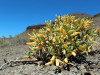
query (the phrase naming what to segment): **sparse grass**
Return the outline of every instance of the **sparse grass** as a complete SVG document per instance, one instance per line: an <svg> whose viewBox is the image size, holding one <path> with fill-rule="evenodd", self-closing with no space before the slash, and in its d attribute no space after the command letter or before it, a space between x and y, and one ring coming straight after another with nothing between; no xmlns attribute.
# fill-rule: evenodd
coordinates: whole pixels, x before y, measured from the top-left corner
<svg viewBox="0 0 100 75"><path fill-rule="evenodd" d="M29 34L33 33L30 31L26 31L18 35L16 35L16 36L12 38L13 37L7 38L0 38L0 49L2 47L13 46L22 45L26 45L26 43L30 41L29 38L26 33L31 33ZM37 31L38 31L38 30L37 29Z"/></svg>
<svg viewBox="0 0 100 75"><path fill-rule="evenodd" d="M5 39L7 38L0 38L0 47L3 47L11 45L10 44L8 40Z"/></svg>

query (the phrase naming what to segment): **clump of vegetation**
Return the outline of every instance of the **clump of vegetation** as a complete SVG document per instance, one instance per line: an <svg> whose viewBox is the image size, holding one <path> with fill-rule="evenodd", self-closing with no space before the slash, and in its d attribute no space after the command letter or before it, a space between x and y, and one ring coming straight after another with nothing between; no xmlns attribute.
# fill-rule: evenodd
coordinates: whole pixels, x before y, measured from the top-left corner
<svg viewBox="0 0 100 75"><path fill-rule="evenodd" d="M2 47L9 46L9 42L6 40L5 39L7 38L0 38L0 47Z"/></svg>
<svg viewBox="0 0 100 75"><path fill-rule="evenodd" d="M64 16L58 16L56 20L55 18L55 23L53 26L50 20L50 23L48 20L46 23L46 27L45 27L41 29L40 29L38 33L37 33L34 28L33 31L33 35L27 34L30 36L30 40L34 41L26 44L31 46L28 48L33 52L28 52L26 56L23 57L27 58L31 58L36 57L38 59L42 59L40 60L46 61L45 65L50 65L54 63L55 62L57 67L61 66L59 65L68 64L69 62L69 57L72 56L77 56L75 55L86 53L88 56L88 52L89 52L93 51L91 50L94 42L95 44L99 45L98 44L95 40L95 39L98 35L100 33L99 29L93 29L88 27L90 26L94 26L93 21L92 21L88 19L82 18L81 20L80 18L76 19L75 16L66 15ZM47 60L48 58L49 60L49 61L48 63Z"/></svg>

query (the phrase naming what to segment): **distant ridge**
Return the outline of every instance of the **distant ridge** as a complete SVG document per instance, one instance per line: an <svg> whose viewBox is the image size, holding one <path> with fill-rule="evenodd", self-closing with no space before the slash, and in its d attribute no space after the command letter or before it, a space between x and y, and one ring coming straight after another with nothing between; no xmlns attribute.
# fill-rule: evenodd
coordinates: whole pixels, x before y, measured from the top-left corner
<svg viewBox="0 0 100 75"><path fill-rule="evenodd" d="M38 29L40 29L44 27L46 25L44 24L40 24L38 25L28 26L26 30Z"/></svg>
<svg viewBox="0 0 100 75"><path fill-rule="evenodd" d="M91 17L91 15L82 13L72 13L68 15L79 17L83 18L81 17Z"/></svg>
<svg viewBox="0 0 100 75"><path fill-rule="evenodd" d="M72 13L68 15L75 16L77 17L75 18L80 18L78 17L82 18L85 17L94 18L98 17L100 14L100 13L93 16L89 15L90 14L80 13ZM39 25L28 26L26 29L26 31L30 31L34 29L40 29L44 27L46 25L44 24L37 24ZM53 21L53 23L54 23L54 22Z"/></svg>
<svg viewBox="0 0 100 75"><path fill-rule="evenodd" d="M100 13L97 14L92 17L95 17L100 16Z"/></svg>

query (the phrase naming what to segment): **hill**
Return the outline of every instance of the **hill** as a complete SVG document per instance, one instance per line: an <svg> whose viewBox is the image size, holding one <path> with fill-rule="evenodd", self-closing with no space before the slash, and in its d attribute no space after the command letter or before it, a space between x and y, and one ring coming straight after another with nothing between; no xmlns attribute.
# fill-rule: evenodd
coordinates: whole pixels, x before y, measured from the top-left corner
<svg viewBox="0 0 100 75"><path fill-rule="evenodd" d="M92 16L88 14L82 13L72 13L68 15L75 16L77 17L75 18L84 18L82 17L88 18L86 17L94 19L94 24L99 25L100 27L100 14L95 14L97 15ZM32 29L36 29L37 30L42 28L46 25L44 24L38 24L40 25L36 25L28 26L26 29L26 31L31 31ZM54 21L53 22L54 24Z"/></svg>
<svg viewBox="0 0 100 75"><path fill-rule="evenodd" d="M41 60L39 63L37 62L33 64L34 63L28 64L23 65L22 63L16 63L13 65L9 64L8 62L11 60L17 61L22 60L26 60L22 57L24 56L26 51L29 51L28 46L27 47L26 42L27 42L31 41L29 40L29 36L27 36L27 32L28 33L32 34L32 29L36 29L37 32L39 32L37 31L45 26L45 24L41 24L37 25L29 26L26 28L26 31L22 33L17 35L18 36L7 38L0 38L0 75L41 75L39 74L44 75L55 75L55 71L56 67L53 65L54 66L49 66L47 67L43 65L42 66ZM99 75L100 71L100 38L99 36L96 40L99 44L99 46L97 47L98 46L94 46L98 48L94 48L96 51L89 55L91 55L92 56L81 55L83 56L78 56L74 59L73 63L77 66L71 67L71 69L67 67L69 65L65 66L66 71L65 69L62 73L58 73L62 75L64 75L68 74L73 75ZM73 13L69 15L73 15L77 17L88 17L94 19L95 26L93 27L95 28L99 28L100 30L100 14L97 14L93 16L87 14L79 13ZM2 71L1 67L2 66L3 66L2 68L4 68ZM69 69L70 71L67 70ZM7 65L6 63L7 61ZM37 65L38 64L40 65Z"/></svg>
<svg viewBox="0 0 100 75"><path fill-rule="evenodd" d="M32 34L32 30L35 29L38 33L39 29L40 29L44 27L45 26L47 25L44 24L40 24L36 25L29 26L25 29L27 30L25 31L20 34L19 34L16 36L12 38L0 38L0 47L11 46L16 45L14 46L19 45L25 45L27 41L28 43L30 40L29 41L29 36L27 36L27 32L28 33ZM87 14L81 13L73 13L68 15L76 16L76 18L77 18L81 17L80 18L84 17L88 17L94 19L94 24L96 25L92 27L95 28L100 28L100 14L97 14L93 16ZM52 23L54 24L54 20Z"/></svg>

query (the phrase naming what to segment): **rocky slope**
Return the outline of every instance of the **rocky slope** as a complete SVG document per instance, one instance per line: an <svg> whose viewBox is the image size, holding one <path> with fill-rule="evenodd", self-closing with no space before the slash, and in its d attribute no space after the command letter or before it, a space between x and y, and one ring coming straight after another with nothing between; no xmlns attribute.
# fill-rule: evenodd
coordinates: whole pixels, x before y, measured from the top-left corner
<svg viewBox="0 0 100 75"><path fill-rule="evenodd" d="M75 58L71 58L74 60L72 61L75 66L70 67L70 72L68 66L69 65L65 66L65 70L61 70L63 71L61 73L59 69L59 73L54 74L56 73L54 72L58 72L55 70L56 68L54 65L50 66L48 66L48 67L41 64L39 65L36 64L38 64L37 62L33 64L24 64L12 66L5 67L4 69L0 69L0 73L0 75L67 75L65 74L72 75L98 75L100 74L100 37L99 37L95 40L98 41L99 45L99 46L93 45L95 46L94 48L95 52L91 54L89 55L91 56L81 55L83 56L78 56ZM6 63L4 62L9 62L11 60L26 60L23 57L26 51L30 51L29 50L27 45L25 45L25 41L24 44L20 44L20 41L22 40L19 40L15 42L19 44L15 45L7 46L1 48L0 46L0 68L1 68L2 65ZM20 34L13 38L14 39L18 39L16 38L22 39L19 37L25 38L28 32L31 33L31 32L33 28L37 30L37 31L41 28L45 26L45 24L41 24L43 25L39 25L31 26L27 27L26 31L21 34ZM80 14L82 13L74 14L76 13L72 14L72 15L76 15L80 16L78 15L85 17L83 16L88 17L86 16L93 18L95 20L95 24L94 28L99 28L100 30L100 16L99 16L100 14L99 14L92 16L91 16L87 14ZM14 45L14 40L12 40L13 42ZM24 40L25 40L24 38L23 42ZM39 62L41 63L41 61ZM27 38L28 40L28 37ZM9 41L10 43L10 40Z"/></svg>

